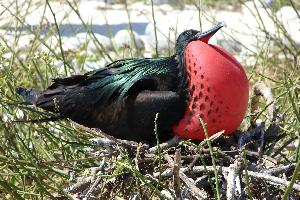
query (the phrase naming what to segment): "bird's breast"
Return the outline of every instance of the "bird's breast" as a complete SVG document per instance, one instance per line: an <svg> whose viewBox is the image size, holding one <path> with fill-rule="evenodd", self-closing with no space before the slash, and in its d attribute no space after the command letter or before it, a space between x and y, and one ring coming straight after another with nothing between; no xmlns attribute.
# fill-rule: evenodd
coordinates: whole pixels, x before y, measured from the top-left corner
<svg viewBox="0 0 300 200"><path fill-rule="evenodd" d="M225 133L231 133L239 126L246 112L248 100L248 91L249 89L247 77L241 65L230 55L224 50L218 47L204 43L200 41L193 41L188 44L185 53L185 68L188 81L187 86L190 92L190 97L183 117L178 124L173 127L173 131L178 135L184 138L204 140L205 136L203 129L200 122L201 117L206 124L209 135L212 135L219 131L225 130Z"/></svg>

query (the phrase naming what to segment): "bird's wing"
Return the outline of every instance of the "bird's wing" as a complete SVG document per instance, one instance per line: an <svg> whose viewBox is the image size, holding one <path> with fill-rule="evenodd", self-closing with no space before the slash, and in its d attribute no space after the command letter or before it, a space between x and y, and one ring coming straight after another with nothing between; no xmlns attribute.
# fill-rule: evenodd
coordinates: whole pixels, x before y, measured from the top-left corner
<svg viewBox="0 0 300 200"><path fill-rule="evenodd" d="M176 76L177 65L172 57L167 57L163 58L154 58L132 59L118 60L103 68L81 75L77 75L65 78L60 78L54 79L54 83L50 87L45 90L40 92L40 94L35 103L38 107L44 108L53 112L55 106L58 107L67 100L69 104L72 100L72 105L81 103L78 101L83 101L92 107L99 106L105 106L109 103L122 99L129 92L137 93L143 90L155 90L155 85L157 85L155 77L162 75L169 76ZM177 76L172 79L177 79ZM72 96L72 99L68 98ZM55 105L54 99L57 105Z"/></svg>
<svg viewBox="0 0 300 200"><path fill-rule="evenodd" d="M173 57L165 57L161 58L146 58L136 59L138 58L119 60L114 62L103 69L89 73L87 79L80 84L80 86L86 86L86 92L91 92L97 95L95 97L102 105L111 100L118 100L122 99L133 86L138 82L143 83L147 82L155 76L167 75L170 76L176 76L177 64ZM146 88L140 88L144 90L151 89L146 87L151 87L154 85L148 84L144 84ZM174 77L175 79L178 77Z"/></svg>
<svg viewBox="0 0 300 200"><path fill-rule="evenodd" d="M183 100L176 92L168 91L142 91L137 94L132 94L128 95L121 100L112 102L104 107L91 107L83 101L84 96L77 100L81 103L75 104L69 103L67 99L62 106L62 109L69 118L78 123L89 127L98 128L107 133L117 138L129 140L142 141L146 141L151 142L155 141L154 124L156 113L160 113L157 120L158 126L158 131L161 136L167 136L167 130L180 119L184 111L184 106L185 104ZM73 102L74 97L70 97L69 101Z"/></svg>

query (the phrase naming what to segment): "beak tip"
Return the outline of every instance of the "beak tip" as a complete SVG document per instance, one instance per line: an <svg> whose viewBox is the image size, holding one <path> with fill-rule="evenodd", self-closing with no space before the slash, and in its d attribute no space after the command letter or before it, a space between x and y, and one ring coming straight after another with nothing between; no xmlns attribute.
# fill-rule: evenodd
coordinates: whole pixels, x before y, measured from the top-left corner
<svg viewBox="0 0 300 200"><path fill-rule="evenodd" d="M227 23L224 21L218 23L220 27L227 27Z"/></svg>

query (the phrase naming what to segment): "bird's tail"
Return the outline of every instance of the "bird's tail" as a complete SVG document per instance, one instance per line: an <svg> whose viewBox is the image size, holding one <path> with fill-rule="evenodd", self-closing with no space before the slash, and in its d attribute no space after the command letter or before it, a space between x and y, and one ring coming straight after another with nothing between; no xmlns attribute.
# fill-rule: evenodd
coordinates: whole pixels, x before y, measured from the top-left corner
<svg viewBox="0 0 300 200"><path fill-rule="evenodd" d="M19 95L23 97L24 100L25 101L21 103L24 104L30 104L35 105L37 101L38 97L39 97L41 92L39 90L33 89L28 89L20 87L16 89L16 91Z"/></svg>
<svg viewBox="0 0 300 200"><path fill-rule="evenodd" d="M55 113L42 112L28 105L36 105L38 99L41 95L41 91L40 91L36 89L28 89L20 87L16 88L16 92L21 96L23 97L24 101L18 102L0 102L0 104L3 104L7 106L12 106L20 108L20 109L30 111L30 112L39 114L42 118L25 120L26 119L16 120L11 121L8 123L28 123L26 122L33 123L39 123L52 121L56 121L62 119L62 118L59 114Z"/></svg>

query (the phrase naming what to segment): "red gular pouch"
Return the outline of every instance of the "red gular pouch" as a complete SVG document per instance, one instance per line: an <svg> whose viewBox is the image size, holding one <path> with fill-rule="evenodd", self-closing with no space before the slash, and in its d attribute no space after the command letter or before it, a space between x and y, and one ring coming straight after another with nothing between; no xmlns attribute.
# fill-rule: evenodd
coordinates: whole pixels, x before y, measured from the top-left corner
<svg viewBox="0 0 300 200"><path fill-rule="evenodd" d="M239 62L231 55L223 49L215 45L207 44L207 37L202 42L201 39L189 42L185 50L185 66L187 74L190 80L187 85L191 95L183 117L173 128L174 133L183 138L190 139L204 140L206 137L199 118L200 116L205 123L209 136L210 136L220 131L224 130L226 135L233 133L240 125L245 115L249 97L249 85L247 77L244 70Z"/></svg>

